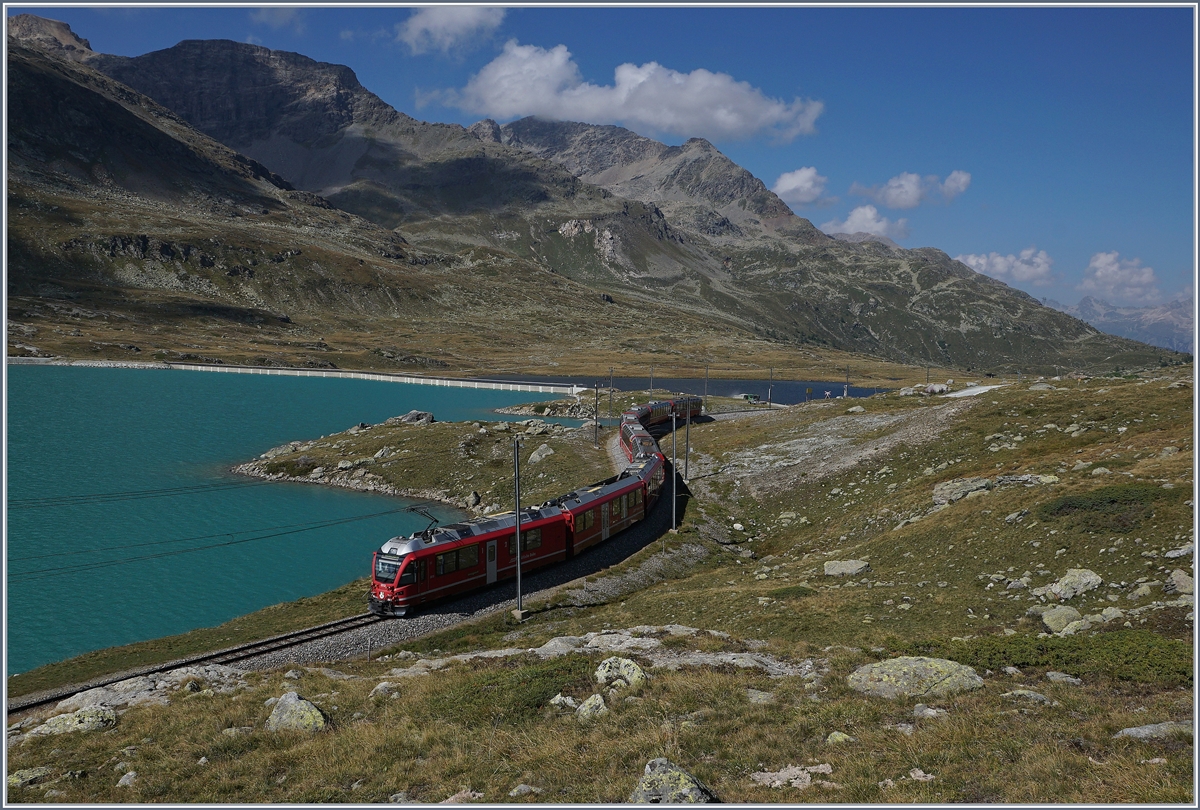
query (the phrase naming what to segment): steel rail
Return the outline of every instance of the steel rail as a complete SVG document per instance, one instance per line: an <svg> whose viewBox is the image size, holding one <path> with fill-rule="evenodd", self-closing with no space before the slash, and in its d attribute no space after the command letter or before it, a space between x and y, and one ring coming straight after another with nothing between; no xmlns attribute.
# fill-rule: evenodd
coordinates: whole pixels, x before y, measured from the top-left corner
<svg viewBox="0 0 1200 810"><path fill-rule="evenodd" d="M225 664L293 647L306 642L335 635L383 621L382 617L366 613L279 635L227 648L102 677L86 682L16 697L7 702L6 716L58 702L90 689L110 685L130 678L165 672L182 667L199 664Z"/></svg>

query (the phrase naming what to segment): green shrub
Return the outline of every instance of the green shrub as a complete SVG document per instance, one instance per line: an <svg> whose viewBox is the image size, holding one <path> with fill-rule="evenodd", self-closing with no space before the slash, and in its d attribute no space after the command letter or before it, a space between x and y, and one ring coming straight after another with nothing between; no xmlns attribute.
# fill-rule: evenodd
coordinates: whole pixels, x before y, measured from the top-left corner
<svg viewBox="0 0 1200 810"><path fill-rule="evenodd" d="M1134 483L1102 487L1085 493L1062 496L1038 507L1037 511L1040 519L1047 520L1064 519L1069 525L1088 531L1112 531L1126 533L1141 525L1142 521L1153 515L1153 502L1166 499L1177 499L1182 490L1168 490L1152 484Z"/></svg>
<svg viewBox="0 0 1200 810"><path fill-rule="evenodd" d="M911 642L900 649L901 654L943 657L983 670L999 671L1006 666L1064 671L1078 677L1109 678L1167 687L1190 686L1193 682L1193 654L1191 644L1184 640L1167 639L1147 630L1120 630L1091 636L1039 637L1022 635L981 637L964 641L935 641Z"/></svg>
<svg viewBox="0 0 1200 810"><path fill-rule="evenodd" d="M810 596L815 593L815 589L802 585L793 585L772 590L767 593L771 597L784 599L791 598L798 598Z"/></svg>
<svg viewBox="0 0 1200 810"><path fill-rule="evenodd" d="M427 701L423 707L428 713L428 720L443 720L452 717L467 728L481 728L500 725L516 725L539 718L541 711L556 694L588 689L596 664L587 657L573 655L550 660L530 662L517 659L500 668L492 666L467 674L447 678L450 686ZM439 678L436 673L429 677Z"/></svg>

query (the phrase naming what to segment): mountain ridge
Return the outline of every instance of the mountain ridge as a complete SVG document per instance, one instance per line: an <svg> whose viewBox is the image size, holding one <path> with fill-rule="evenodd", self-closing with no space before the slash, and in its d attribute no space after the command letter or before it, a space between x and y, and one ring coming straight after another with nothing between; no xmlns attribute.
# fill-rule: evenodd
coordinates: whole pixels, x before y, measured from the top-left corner
<svg viewBox="0 0 1200 810"><path fill-rule="evenodd" d="M603 293L732 325L782 345L831 347L911 363L1002 369L1040 363L1090 365L1119 356L1145 354L1145 347L1111 338L951 259L937 248L906 249L877 240L854 242L828 236L794 213L760 181L701 138L671 147L617 127L526 119L501 126L486 119L470 127L421 122L389 106L360 84L352 69L230 40L191 40L135 58L93 54L65 25L25 21L10 27L49 56L89 66L154 101L285 184L402 237L410 250L456 262L483 249L499 267L514 262Z"/></svg>

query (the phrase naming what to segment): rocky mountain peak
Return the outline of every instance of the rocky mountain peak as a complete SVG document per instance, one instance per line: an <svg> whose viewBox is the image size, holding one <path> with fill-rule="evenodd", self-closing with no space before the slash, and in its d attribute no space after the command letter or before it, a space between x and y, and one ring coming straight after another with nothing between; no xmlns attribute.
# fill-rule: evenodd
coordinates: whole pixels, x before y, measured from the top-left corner
<svg viewBox="0 0 1200 810"><path fill-rule="evenodd" d="M757 178L728 158L704 138L691 138L679 146L670 146L617 126L555 121L530 116L500 127L503 141L558 163L586 182L601 186L615 195L657 205L671 203L699 206L735 223L742 223L754 218L757 222L793 217L791 210Z"/></svg>
<svg viewBox="0 0 1200 810"><path fill-rule="evenodd" d="M483 142L497 143L501 143L501 130L497 122L491 119L484 119L468 127L467 131Z"/></svg>
<svg viewBox="0 0 1200 810"><path fill-rule="evenodd" d="M52 53L57 56L74 61L86 61L95 55L91 48L89 41L76 35L66 23L29 14L19 14L7 19L7 36L24 45Z"/></svg>
<svg viewBox="0 0 1200 810"><path fill-rule="evenodd" d="M363 87L350 67L316 61L304 55L228 40L185 40L173 47L132 58L105 55L94 58L94 64L99 70L163 104L205 133L235 147L281 135L308 144L340 130L356 120L393 119L399 114Z"/></svg>

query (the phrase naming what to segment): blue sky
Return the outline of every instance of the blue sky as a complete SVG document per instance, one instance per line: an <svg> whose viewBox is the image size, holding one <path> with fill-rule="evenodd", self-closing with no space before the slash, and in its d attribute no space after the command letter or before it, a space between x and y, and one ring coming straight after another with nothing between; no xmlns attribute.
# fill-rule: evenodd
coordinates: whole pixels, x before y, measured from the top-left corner
<svg viewBox="0 0 1200 810"><path fill-rule="evenodd" d="M1195 16L1192 7L1126 8L611 8L391 7L9 8L9 15L26 11L66 22L97 51L131 56L171 46L183 39L223 38L250 42L352 67L364 85L401 111L425 120L469 124L486 116L504 122L529 114L620 125L671 144L703 136L783 196L797 213L827 231L864 230L888 236L906 247L936 246L977 269L1037 296L1072 303L1089 294L1117 304L1157 304L1191 292L1195 273Z"/></svg>

